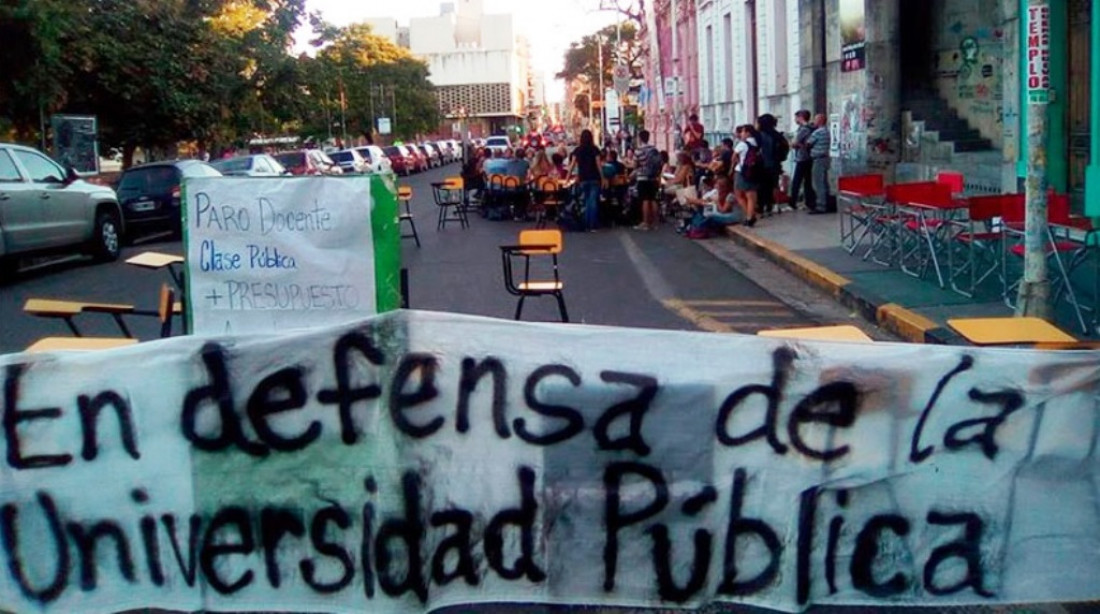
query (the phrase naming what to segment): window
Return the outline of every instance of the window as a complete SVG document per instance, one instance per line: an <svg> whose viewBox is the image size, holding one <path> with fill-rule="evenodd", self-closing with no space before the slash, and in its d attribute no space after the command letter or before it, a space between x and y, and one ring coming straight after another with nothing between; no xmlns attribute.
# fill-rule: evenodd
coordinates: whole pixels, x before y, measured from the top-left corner
<svg viewBox="0 0 1100 614"><path fill-rule="evenodd" d="M253 160L253 167L254 171L261 173L273 173L274 171L268 163L265 158L261 157L254 157Z"/></svg>
<svg viewBox="0 0 1100 614"><path fill-rule="evenodd" d="M19 150L13 151L16 158L20 161L27 171L32 182L39 183L62 183L66 174L62 168L57 164L39 153Z"/></svg>
<svg viewBox="0 0 1100 614"><path fill-rule="evenodd" d="M706 52L707 64L707 102L713 104L717 102L716 97L717 89L715 81L715 68L716 64L715 57L715 50L713 38L713 28L708 25L705 29Z"/></svg>
<svg viewBox="0 0 1100 614"><path fill-rule="evenodd" d="M0 182L17 182L21 181L21 176L10 156L6 151L0 150Z"/></svg>
<svg viewBox="0 0 1100 614"><path fill-rule="evenodd" d="M722 64L725 68L725 97L727 102L734 101L734 96L733 75L731 67L734 60L733 55L732 22L732 14L726 13L723 18L723 55Z"/></svg>

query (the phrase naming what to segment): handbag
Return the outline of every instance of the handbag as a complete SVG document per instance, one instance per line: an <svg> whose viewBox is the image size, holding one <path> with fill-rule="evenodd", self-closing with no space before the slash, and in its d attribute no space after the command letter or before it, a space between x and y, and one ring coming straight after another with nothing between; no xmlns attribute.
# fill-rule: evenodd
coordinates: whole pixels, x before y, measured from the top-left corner
<svg viewBox="0 0 1100 614"><path fill-rule="evenodd" d="M682 206L689 206L688 199L698 199L698 194L696 188L693 186L689 186L678 189L676 193L676 201Z"/></svg>

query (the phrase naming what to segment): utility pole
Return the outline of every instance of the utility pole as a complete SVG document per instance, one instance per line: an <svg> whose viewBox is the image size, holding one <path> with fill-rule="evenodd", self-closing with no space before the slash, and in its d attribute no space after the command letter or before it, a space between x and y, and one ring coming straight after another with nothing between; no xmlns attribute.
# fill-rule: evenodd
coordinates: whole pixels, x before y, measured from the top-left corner
<svg viewBox="0 0 1100 614"><path fill-rule="evenodd" d="M597 35L598 59L598 67L599 89L600 100L605 102L604 75L604 66L602 49L603 47L603 35L598 30ZM606 109L601 105L601 114L600 134L598 142L602 145L605 133L605 125Z"/></svg>
<svg viewBox="0 0 1100 614"><path fill-rule="evenodd" d="M1050 96L1049 77L1050 19L1050 7L1047 0L1029 0L1027 20L1028 148L1024 269L1019 286L1016 309L1016 316L1031 316L1047 319L1051 318L1050 287L1046 254L1048 249L1047 203L1047 176L1046 146L1048 130L1048 105Z"/></svg>

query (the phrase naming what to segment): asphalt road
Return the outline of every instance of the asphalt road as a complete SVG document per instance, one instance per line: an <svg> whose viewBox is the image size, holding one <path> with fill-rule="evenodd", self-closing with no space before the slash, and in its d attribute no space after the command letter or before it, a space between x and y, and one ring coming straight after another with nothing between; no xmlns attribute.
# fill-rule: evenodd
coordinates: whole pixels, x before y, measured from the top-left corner
<svg viewBox="0 0 1100 614"><path fill-rule="evenodd" d="M723 240L691 241L676 234L670 224L649 233L619 227L595 233L567 233L561 266L569 315L574 323L651 328L753 333L764 328L803 326L849 320L847 313L830 313L831 304L822 295L799 301L775 296L738 270L753 268ZM512 221L491 221L474 216L467 230L453 224L436 231L436 211L429 184L457 171L457 164L401 179L414 190L412 208L422 244L418 249L412 240L403 240L403 260L410 276L410 304L412 308L511 318L517 300L505 292L499 244L514 243L518 232L531 224ZM22 313L23 304L31 297L130 303L141 309L155 310L159 287L170 279L166 271L142 269L123 262L127 257L146 250L183 254L182 244L163 237L148 237L125 249L119 262L102 264L80 257L49 259L24 268L13 281L0 288L0 354L19 351L43 336L72 334L61 320L36 318ZM107 314L82 314L77 320L84 335L116 336L119 330ZM523 316L525 320L557 321L559 312L553 298L528 299ZM155 338L159 331L155 318L128 316L126 321L141 340ZM755 272L773 291L784 284L784 275L776 269Z"/></svg>

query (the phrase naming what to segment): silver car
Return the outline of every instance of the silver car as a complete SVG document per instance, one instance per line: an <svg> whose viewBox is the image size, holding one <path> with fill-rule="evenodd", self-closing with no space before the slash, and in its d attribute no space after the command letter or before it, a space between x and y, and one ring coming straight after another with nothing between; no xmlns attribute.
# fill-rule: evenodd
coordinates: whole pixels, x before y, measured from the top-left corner
<svg viewBox="0 0 1100 614"><path fill-rule="evenodd" d="M343 169L344 174L363 174L371 172L371 164L355 149L336 150L328 153L331 159Z"/></svg>
<svg viewBox="0 0 1100 614"><path fill-rule="evenodd" d="M210 164L224 175L229 176L240 176L263 177L290 175L289 171L275 158L266 154L255 154L242 156L213 161Z"/></svg>
<svg viewBox="0 0 1100 614"><path fill-rule="evenodd" d="M66 169L36 149L19 145L0 143L0 274L13 271L20 256L51 251L84 251L104 260L115 260L120 255L123 221L116 193L110 188L83 181L70 169Z"/></svg>

